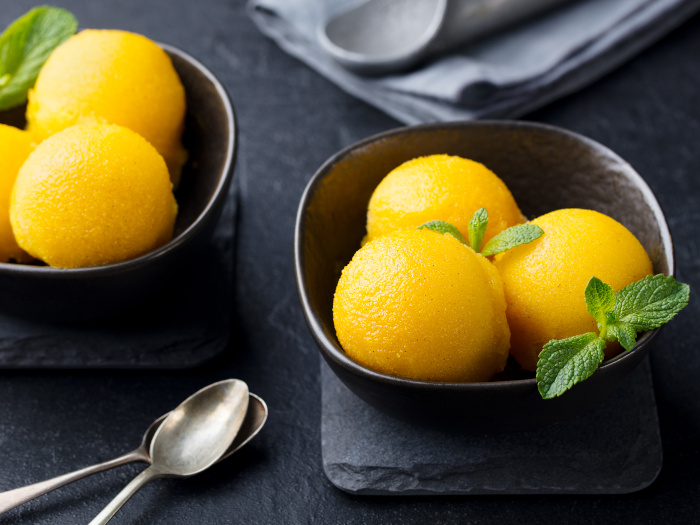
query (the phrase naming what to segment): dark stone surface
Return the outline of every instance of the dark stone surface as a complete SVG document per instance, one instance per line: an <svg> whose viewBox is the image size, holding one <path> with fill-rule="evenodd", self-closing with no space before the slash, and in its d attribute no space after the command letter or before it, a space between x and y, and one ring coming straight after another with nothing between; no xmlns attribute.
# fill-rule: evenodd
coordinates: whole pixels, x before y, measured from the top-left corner
<svg viewBox="0 0 700 525"><path fill-rule="evenodd" d="M327 476L336 487L353 494L372 495L595 494L622 494L645 489L656 478L662 466L662 446L648 358L623 383L610 400L579 416L534 430L514 432L458 432L411 424L389 418L360 400L343 384L325 363L321 363L322 399L322 422L321 431L323 466ZM630 435L634 436L633 446L621 447Z"/></svg>
<svg viewBox="0 0 700 525"><path fill-rule="evenodd" d="M184 49L210 67L231 93L240 123L240 146L236 175L240 198L236 248L231 342L222 356L208 366L182 371L0 371L0 490L7 490L120 455L136 446L150 422L205 384L228 377L240 377L270 405L270 419L260 435L236 455L207 472L187 480L158 480L139 491L113 519L113 524L316 524L569 523L625 524L694 523L699 513L700 429L699 338L694 325L700 314L700 303L693 298L684 312L658 336L651 359L665 463L656 481L642 491L625 495L565 496L484 496L356 497L335 489L323 473L321 454L321 387L317 353L300 310L294 278L292 242L294 218L303 187L317 168L335 151L367 136L397 126L395 121L345 94L284 53L260 34L246 15L242 0L93 0L55 1L77 13L82 27L114 27L132 30ZM526 117L572 129L605 144L630 162L654 189L668 217L676 246L678 278L700 290L700 244L698 237L700 182L700 123L698 50L700 46L700 16L695 18L598 83ZM128 466L78 482L0 516L0 524L87 524L142 467ZM2 1L0 25L5 25L37 3L30 0ZM635 435L629 434L619 447L634 447Z"/></svg>

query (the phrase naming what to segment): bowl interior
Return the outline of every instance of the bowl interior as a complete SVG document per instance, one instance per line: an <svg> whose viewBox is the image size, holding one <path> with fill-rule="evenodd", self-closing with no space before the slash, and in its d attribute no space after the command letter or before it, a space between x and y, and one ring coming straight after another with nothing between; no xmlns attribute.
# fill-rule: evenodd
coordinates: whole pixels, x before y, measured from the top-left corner
<svg viewBox="0 0 700 525"><path fill-rule="evenodd" d="M307 321L326 356L352 367L359 367L346 357L336 337L332 317L333 294L341 271L358 248L365 231L367 203L374 189L384 176L401 163L416 157L433 154L457 155L481 162L495 172L507 184L524 214L530 219L556 209L571 207L594 209L615 218L636 235L652 259L655 273L673 273L673 259L670 235L660 207L646 183L624 160L600 144L575 134L548 126L523 122L483 122L426 125L390 131L363 141L337 154L321 167L310 183L301 203L297 220L296 254L298 283ZM384 377L389 381L407 381ZM376 379L382 375L369 372Z"/></svg>
<svg viewBox="0 0 700 525"><path fill-rule="evenodd" d="M185 88L187 109L183 142L189 154L188 161L183 169L180 186L175 193L179 208L173 236L173 240L185 231L207 210L213 200L225 191L226 182L230 177L233 167L236 129L233 111L223 87L211 74L193 59L177 49L164 45Z"/></svg>

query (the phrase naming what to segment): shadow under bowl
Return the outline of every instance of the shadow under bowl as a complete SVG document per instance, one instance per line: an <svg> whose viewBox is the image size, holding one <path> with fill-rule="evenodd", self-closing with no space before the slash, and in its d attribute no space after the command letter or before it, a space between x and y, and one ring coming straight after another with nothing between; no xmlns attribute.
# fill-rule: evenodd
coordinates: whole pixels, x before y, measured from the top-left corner
<svg viewBox="0 0 700 525"><path fill-rule="evenodd" d="M0 263L0 313L50 322L79 322L112 316L126 311L153 297L166 287L174 285L179 273L190 266L197 252L211 237L223 207L233 175L237 146L237 127L233 107L225 89L209 70L195 59L177 48L161 44L170 57L185 89L187 109L183 143L190 157L183 169L180 186L175 193L179 208L172 239L164 246L140 257L120 263L76 269L60 269L47 266ZM0 113L0 122L24 128L24 107Z"/></svg>
<svg viewBox="0 0 700 525"><path fill-rule="evenodd" d="M559 398L544 401L539 395L534 378L502 380L480 383L444 383L408 380L377 373L358 364L345 354L335 335L332 314L333 295L342 269L351 259L365 233L367 205L373 191L386 174L405 161L421 156L436 154L459 155L485 164L507 184L524 214L530 218L561 208L584 208L596 210L612 217L627 227L640 241L651 258L655 273L673 274L674 266L672 241L664 215L652 191L630 165L607 148L587 138L562 129L536 123L500 121L478 121L422 125L396 129L368 138L341 151L329 159L311 179L302 197L297 214L294 249L297 284L306 321L323 357L333 371L349 389L366 402L389 415L416 423L466 425L474 429L520 430L559 421L592 407L612 394L620 383L647 355L657 330L643 334L633 351L624 353L603 364L592 376Z"/></svg>

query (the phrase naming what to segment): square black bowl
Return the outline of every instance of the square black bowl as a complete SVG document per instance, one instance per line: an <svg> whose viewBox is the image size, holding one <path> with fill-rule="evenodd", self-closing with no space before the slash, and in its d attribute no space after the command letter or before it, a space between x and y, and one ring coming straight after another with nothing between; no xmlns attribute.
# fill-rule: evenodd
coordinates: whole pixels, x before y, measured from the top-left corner
<svg viewBox="0 0 700 525"><path fill-rule="evenodd" d="M606 362L589 378L557 399L541 400L534 378L493 381L481 383L443 383L408 380L377 373L358 364L347 356L336 338L332 315L333 296L341 271L358 248L365 231L367 205L374 188L393 168L415 157L436 154L457 155L483 163L498 175L508 186L524 214L530 219L560 208L588 208L607 214L623 224L638 238L651 258L655 273L672 274L674 266L671 236L663 213L650 188L629 164L604 146L577 134L550 126L525 122L478 121L414 126L393 130L368 138L341 151L329 159L311 179L302 197L297 216L294 247L297 283L305 318L322 355L333 371L356 395L377 408L395 417L421 423L456 424L467 422L470 428L515 430L554 422L580 412L607 398L625 377L647 354L656 331L643 334L634 349Z"/></svg>

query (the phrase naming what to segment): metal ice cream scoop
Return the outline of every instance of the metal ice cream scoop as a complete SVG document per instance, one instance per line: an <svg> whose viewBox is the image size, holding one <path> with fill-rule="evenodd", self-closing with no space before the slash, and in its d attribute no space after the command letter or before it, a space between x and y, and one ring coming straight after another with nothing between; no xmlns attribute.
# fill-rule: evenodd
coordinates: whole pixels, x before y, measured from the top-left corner
<svg viewBox="0 0 700 525"><path fill-rule="evenodd" d="M348 69L363 74L377 75L394 72L411 66L428 55L448 49L456 45L488 35L547 9L571 0L369 0L339 14L333 15L318 26L318 37L322 46L335 60Z"/></svg>

